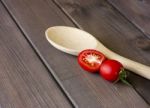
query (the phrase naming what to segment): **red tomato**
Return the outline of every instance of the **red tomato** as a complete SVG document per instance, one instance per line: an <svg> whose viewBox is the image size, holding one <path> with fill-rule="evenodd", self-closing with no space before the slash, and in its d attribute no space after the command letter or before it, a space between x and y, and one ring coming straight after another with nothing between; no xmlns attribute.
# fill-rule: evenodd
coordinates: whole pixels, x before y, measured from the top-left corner
<svg viewBox="0 0 150 108"><path fill-rule="evenodd" d="M119 75L123 68L123 65L119 62L115 60L108 60L104 61L102 65L100 67L100 71L99 71L102 77L107 80L110 81L114 81L119 80Z"/></svg>
<svg viewBox="0 0 150 108"><path fill-rule="evenodd" d="M83 51L79 54L78 58L78 62L83 69L90 72L97 72L99 70L100 66L102 63L106 58L101 52L91 49L88 49Z"/></svg>

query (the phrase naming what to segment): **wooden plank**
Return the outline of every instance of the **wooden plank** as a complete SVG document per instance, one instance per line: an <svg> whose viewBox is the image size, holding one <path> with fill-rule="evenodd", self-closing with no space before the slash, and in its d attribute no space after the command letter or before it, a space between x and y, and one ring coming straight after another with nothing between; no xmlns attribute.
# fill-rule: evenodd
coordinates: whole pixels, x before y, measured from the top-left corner
<svg viewBox="0 0 150 108"><path fill-rule="evenodd" d="M62 10L77 21L80 25L83 28L87 31L91 33L97 38L105 45L117 53L121 55L144 64L150 66L150 43L149 45L150 40L131 24L118 12L104 0L90 0L87 2L79 0L54 0L56 4L58 4ZM150 103L150 81L147 80L131 73L128 80L131 82L134 87L147 102Z"/></svg>
<svg viewBox="0 0 150 108"><path fill-rule="evenodd" d="M48 72L39 59L29 44L19 30L8 14L0 2L0 108L71 108L71 104L69 103L67 98L64 95L52 77Z"/></svg>
<svg viewBox="0 0 150 108"><path fill-rule="evenodd" d="M77 63L76 57L71 56L61 52L54 48L49 44L45 38L44 33L45 29L50 26L59 25L65 25L74 26L66 16L59 9L51 0L34 0L30 1L22 0L16 0L12 2L9 0L2 0L9 10L14 18L28 38L43 60L44 62L51 71L53 75L57 78L58 81L66 91L67 94L74 102L75 107L86 108L84 107L95 108L99 108L99 107L103 108L107 107L116 108L122 107L120 108L147 108L148 106L142 98L138 95L134 89L125 85L121 84L112 84L104 80L97 74L93 75L82 70ZM131 40L136 37L126 37L128 38L123 37L119 31L112 26L109 26L110 33L114 32L113 36L109 38L105 34L101 39L101 35L94 35L106 43L104 36L107 37L109 43L113 45L111 48L113 48L119 52L124 51L119 46L115 48L114 45L112 44L116 43L120 40L123 40L122 45L127 49L128 47L133 54L125 55L128 56L136 56L140 54L135 51L141 51L137 48L133 52L128 45L124 41L126 39ZM126 25L127 21L123 21L123 26L118 24L121 28L125 26L132 30L136 30L130 25ZM80 16L88 14L93 14L87 12L83 13L82 12L76 13L79 19L81 19ZM90 23L91 20L85 19L84 26L89 21L89 23L95 25L97 22ZM99 33L104 33L97 25L94 29L99 31ZM142 57L137 60L141 60L147 64L148 58L146 62ZM94 26L88 25L90 32ZM119 36L115 37L118 41L117 41L113 39L117 32ZM123 33L122 35L126 35L129 33ZM110 46L107 42L106 46ZM108 8L105 8L106 13ZM137 30L136 34L140 33ZM81 24L80 20L77 21ZM120 21L121 22L123 18L121 18ZM104 27L107 26L105 23ZM100 11L95 11L98 12ZM129 29L124 29L127 30ZM143 36L138 36L141 37ZM135 47L131 45L133 47Z"/></svg>
<svg viewBox="0 0 150 108"><path fill-rule="evenodd" d="M150 1L148 0L107 0L114 6L134 24L141 30L150 38Z"/></svg>

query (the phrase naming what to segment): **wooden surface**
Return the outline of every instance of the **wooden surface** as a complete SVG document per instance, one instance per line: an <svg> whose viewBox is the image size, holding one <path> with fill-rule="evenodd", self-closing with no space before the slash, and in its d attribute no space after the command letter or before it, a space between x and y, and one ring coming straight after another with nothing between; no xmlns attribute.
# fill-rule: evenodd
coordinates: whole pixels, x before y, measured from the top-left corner
<svg viewBox="0 0 150 108"><path fill-rule="evenodd" d="M59 108L57 107L64 108L71 108L71 104L69 103L67 99L61 91L56 83L52 77L48 72L39 59L29 44L25 39L19 30L6 11L0 3L0 16L1 14L0 21L0 108Z"/></svg>
<svg viewBox="0 0 150 108"><path fill-rule="evenodd" d="M79 0L55 0L55 3L58 4L63 11L76 20L81 27L82 28L92 34L102 42L103 44L117 53L121 55L131 59L142 63L150 66L150 41L148 37L144 35L118 12L108 3L104 0L89 0L89 2L85 3L84 0L83 1ZM147 102L150 103L150 81L147 80L141 77L135 75L131 73L129 77L129 78L130 83L132 83L136 90L140 93Z"/></svg>
<svg viewBox="0 0 150 108"><path fill-rule="evenodd" d="M115 6L116 8L117 9L126 17L142 31L146 35L150 38L150 10L149 12L150 8L150 1L148 0L108 0L111 4ZM150 42L149 45L150 47Z"/></svg>
<svg viewBox="0 0 150 108"><path fill-rule="evenodd" d="M55 1L47 0L13 0L1 0L1 2L9 12L13 19L16 23L28 41L22 40L20 41L26 42L28 48L23 48L29 50L34 54L33 50L34 49L44 64L48 69L54 77L56 79L53 80L38 58L35 62L31 59L30 55L26 55L31 62L30 65L25 58L18 62L26 61L27 62L23 63L27 65L25 69L32 68L31 72L35 74L35 78L30 80L31 84L33 83L33 87L38 85L42 87L38 93L39 98L38 102L43 102L44 96L49 96L50 100L45 100L47 107L52 108L54 107L49 105L58 102L57 107L63 108L70 107L69 100L71 101L73 105L72 107L87 108L85 107L92 108L149 108L150 90L150 81L130 73L129 80L135 88L130 87L123 84L122 83L112 84L104 80L97 74L91 74L86 72L81 69L77 63L76 57L71 56L61 52L51 46L47 41L44 34L45 30L50 26L61 25L73 26L82 28L92 34L105 45L109 48L121 55L145 64L150 66L149 50L145 50L145 47L138 41L144 40L148 40L148 38L132 24L117 11L104 0L88 0L88 2L84 2L87 0L53 0ZM62 94L59 87L55 84L55 80L63 90ZM32 94L37 93L36 89L32 89L34 90L29 90ZM35 79L40 79L42 76L43 80L37 80L37 83L34 83ZM51 82L53 85L53 91L51 91ZM6 103L0 101L0 104L6 105ZM50 84L48 83L46 78L49 78ZM42 86L47 87L46 92ZM32 61L35 64L39 66L33 66ZM19 105L18 101L13 105ZM33 49L30 48L28 42L29 42ZM36 75L35 72L39 71L38 75ZM64 93L69 98L67 98L63 95ZM17 47L14 51L18 52ZM25 93L21 92L22 95L26 95ZM24 86L19 84L15 86ZM17 36L14 40L18 40ZM50 101L54 99L54 103ZM12 28L16 28L18 30L16 26ZM12 33L8 35L12 36ZM16 42L11 44L17 44ZM11 75L10 77L7 79L11 79ZM25 84L29 84L26 81ZM8 96L5 93L4 96ZM31 108L35 108L33 105ZM15 102L17 99L14 98ZM28 79L28 75L26 78ZM41 96L43 97L41 100ZM66 100L68 99L68 103Z"/></svg>

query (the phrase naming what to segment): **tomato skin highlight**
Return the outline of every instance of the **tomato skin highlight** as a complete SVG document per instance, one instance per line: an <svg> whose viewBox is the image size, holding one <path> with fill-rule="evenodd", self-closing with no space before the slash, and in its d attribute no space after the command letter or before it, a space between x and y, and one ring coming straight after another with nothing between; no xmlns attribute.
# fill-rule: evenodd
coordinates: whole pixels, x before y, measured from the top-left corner
<svg viewBox="0 0 150 108"><path fill-rule="evenodd" d="M100 66L102 63L106 58L102 53L96 50L92 49L86 49L88 50L83 50L83 51L79 53L78 58L78 62L81 67L85 70L89 72L94 73L99 71Z"/></svg>
<svg viewBox="0 0 150 108"><path fill-rule="evenodd" d="M104 64L101 64L99 72L102 77L107 80L113 82L119 79L119 75L121 70L123 69L123 65L119 62L115 60L107 60L102 63Z"/></svg>

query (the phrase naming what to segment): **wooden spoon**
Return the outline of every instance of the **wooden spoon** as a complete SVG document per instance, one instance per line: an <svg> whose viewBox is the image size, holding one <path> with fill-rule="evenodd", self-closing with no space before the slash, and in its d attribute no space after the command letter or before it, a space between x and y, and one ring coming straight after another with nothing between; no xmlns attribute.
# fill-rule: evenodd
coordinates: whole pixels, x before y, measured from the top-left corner
<svg viewBox="0 0 150 108"><path fill-rule="evenodd" d="M90 34L82 30L76 28L63 26L55 26L47 29L45 33L47 39L51 44L52 45L59 50L63 51L63 52L77 56L82 50L89 49L95 49L101 52L105 55L110 59L114 59L117 60L122 63L125 68L133 72L150 80L150 67L134 61L119 55L113 52L107 48L93 36Z"/></svg>

